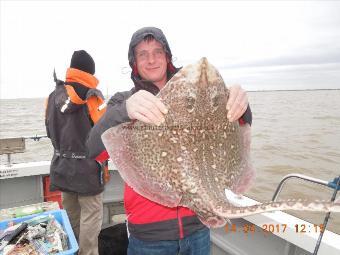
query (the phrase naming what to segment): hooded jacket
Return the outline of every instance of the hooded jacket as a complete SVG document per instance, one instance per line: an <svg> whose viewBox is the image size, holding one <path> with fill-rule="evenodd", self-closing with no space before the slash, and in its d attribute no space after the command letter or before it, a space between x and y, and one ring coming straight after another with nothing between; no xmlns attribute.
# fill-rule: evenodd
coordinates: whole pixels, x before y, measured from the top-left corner
<svg viewBox="0 0 340 255"><path fill-rule="evenodd" d="M47 134L51 141L54 148L54 152L50 167L51 191L59 190L65 192L73 192L82 195L95 195L101 193L104 188L102 167L94 160L89 158L86 143L87 137L94 123L103 112L97 110L89 109L92 107L103 102L101 92L95 88L99 82L92 74L73 68L68 68L66 75L66 82L57 80L55 75L56 89L49 95L47 104L45 122ZM85 91L83 94L78 91Z"/></svg>
<svg viewBox="0 0 340 255"><path fill-rule="evenodd" d="M179 206L180 207L170 208L156 203L138 194L130 187L126 183L124 194L124 202L127 218L128 216L128 229L131 235L139 239L147 241L170 240L176 240L181 239L205 227L200 221L194 212L187 208ZM151 35L162 44L167 54L168 59L170 60L167 69L168 81L179 69L174 67L171 61L172 56L170 48L164 35L160 29L151 27L147 27L139 30L133 34L130 44L128 55L129 63L132 68L131 78L134 83L134 87L129 91L116 93L110 100L107 107L107 111L102 118L94 127L89 134L88 145L90 156L99 161L106 160L109 156L101 140L101 135L108 129L122 123L131 121L127 114L126 105L126 100L133 94L142 89L146 90L155 95L159 92L158 87L149 81L142 80L140 76L134 71L134 49L138 43L142 41L146 36Z"/></svg>

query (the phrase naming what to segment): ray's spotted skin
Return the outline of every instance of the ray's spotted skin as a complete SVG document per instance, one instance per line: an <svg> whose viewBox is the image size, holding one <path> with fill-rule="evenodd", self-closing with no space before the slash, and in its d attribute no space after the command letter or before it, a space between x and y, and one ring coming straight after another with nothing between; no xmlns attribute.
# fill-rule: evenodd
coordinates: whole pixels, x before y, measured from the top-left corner
<svg viewBox="0 0 340 255"><path fill-rule="evenodd" d="M225 188L231 189L235 193L241 194L249 188L255 177L255 172L250 159L250 148L251 134L249 125L239 126L238 122L228 122L226 104L229 95L229 91L217 69L208 63L207 58L202 58L199 62L181 69L166 85L157 95L167 107L168 112L165 116L165 122L159 126L154 126L138 121L122 124L108 130L101 136L107 150L123 179L137 192L143 196L162 205L173 207L182 205L194 210L204 224L210 227L221 227L230 219L269 211L290 209L297 210L328 211L340 211L340 205L323 202L305 202L299 201L271 202L248 207L235 207L227 199L225 195Z"/></svg>

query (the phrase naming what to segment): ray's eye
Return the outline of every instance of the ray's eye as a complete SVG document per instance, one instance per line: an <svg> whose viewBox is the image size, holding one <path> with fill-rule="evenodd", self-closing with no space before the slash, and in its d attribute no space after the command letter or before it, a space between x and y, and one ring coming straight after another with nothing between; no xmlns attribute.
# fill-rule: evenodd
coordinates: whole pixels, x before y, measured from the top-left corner
<svg viewBox="0 0 340 255"><path fill-rule="evenodd" d="M194 97L189 96L188 98L187 96L187 106L186 106L188 111L191 112L194 110L195 102L196 101Z"/></svg>
<svg viewBox="0 0 340 255"><path fill-rule="evenodd" d="M212 105L215 109L216 108L219 106L220 97L221 96L217 95L213 97L212 100Z"/></svg>

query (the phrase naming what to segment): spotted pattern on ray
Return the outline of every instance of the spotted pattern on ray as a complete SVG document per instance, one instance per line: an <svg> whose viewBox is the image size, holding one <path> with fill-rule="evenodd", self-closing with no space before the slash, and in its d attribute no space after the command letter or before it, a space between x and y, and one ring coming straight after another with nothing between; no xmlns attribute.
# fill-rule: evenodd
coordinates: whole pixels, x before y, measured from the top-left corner
<svg viewBox="0 0 340 255"><path fill-rule="evenodd" d="M229 92L216 68L209 64L206 58L202 58L199 62L181 69L166 85L157 96L162 99L169 111L165 116L165 123L158 127L149 125L138 121L122 124L108 130L102 135L102 139L112 159L124 180L138 193L151 200L166 206L173 207L183 205L195 211L203 223L210 227L218 227L224 225L227 219L240 217L261 212L282 209L340 211L339 204L301 202L266 203L261 206L241 207L236 207L229 203L223 191L227 188L237 193L242 193L249 188L254 178L255 172L251 164L250 155L250 139L251 135L249 125L240 126L237 122L228 122L226 104Z"/></svg>

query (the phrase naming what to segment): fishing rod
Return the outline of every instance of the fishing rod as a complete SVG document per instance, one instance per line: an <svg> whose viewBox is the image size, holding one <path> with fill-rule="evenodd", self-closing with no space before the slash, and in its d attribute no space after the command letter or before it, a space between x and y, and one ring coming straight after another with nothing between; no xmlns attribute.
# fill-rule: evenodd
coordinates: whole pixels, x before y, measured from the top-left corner
<svg viewBox="0 0 340 255"><path fill-rule="evenodd" d="M320 232L315 248L313 255L317 255L319 248L321 244L321 241L323 237L324 232L325 232L328 221L330 217L330 212L328 212L325 217L324 219L323 226L323 230L321 231ZM334 189L334 190L333 194L331 198L331 202L334 202L338 191L340 190L340 174L336 179L335 177L333 181L328 183L328 186Z"/></svg>

